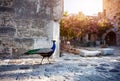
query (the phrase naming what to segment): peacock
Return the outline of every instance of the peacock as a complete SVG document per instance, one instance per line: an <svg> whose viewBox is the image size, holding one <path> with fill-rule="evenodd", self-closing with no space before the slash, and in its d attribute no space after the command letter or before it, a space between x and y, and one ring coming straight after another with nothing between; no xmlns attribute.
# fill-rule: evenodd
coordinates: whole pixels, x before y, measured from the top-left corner
<svg viewBox="0 0 120 81"><path fill-rule="evenodd" d="M29 50L23 54L28 55L38 54L42 56L42 59L40 64L42 64L43 59L46 58L47 58L49 63L50 63L49 59L50 57L54 52L56 48L55 40L53 40L53 44L51 48L45 48L35 49Z"/></svg>

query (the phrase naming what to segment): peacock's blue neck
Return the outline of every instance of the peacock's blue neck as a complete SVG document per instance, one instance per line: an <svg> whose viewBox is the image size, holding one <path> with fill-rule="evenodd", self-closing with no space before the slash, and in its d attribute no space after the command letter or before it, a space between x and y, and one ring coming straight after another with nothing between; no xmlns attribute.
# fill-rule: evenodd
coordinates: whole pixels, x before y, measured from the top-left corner
<svg viewBox="0 0 120 81"><path fill-rule="evenodd" d="M53 45L51 49L52 49L54 53L56 46L55 42L53 42L53 44Z"/></svg>

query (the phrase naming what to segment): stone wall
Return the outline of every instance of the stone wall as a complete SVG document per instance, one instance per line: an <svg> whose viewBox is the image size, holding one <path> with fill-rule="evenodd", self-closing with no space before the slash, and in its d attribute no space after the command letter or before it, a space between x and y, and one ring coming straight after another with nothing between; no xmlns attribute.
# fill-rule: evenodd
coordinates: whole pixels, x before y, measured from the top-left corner
<svg viewBox="0 0 120 81"><path fill-rule="evenodd" d="M63 12L63 0L0 0L0 54L16 55L24 53L26 50L35 48L39 48L50 47L52 42L50 41L54 38L57 42L57 54L59 54L59 22Z"/></svg>
<svg viewBox="0 0 120 81"><path fill-rule="evenodd" d="M103 8L106 14L106 17L111 20L112 25L113 23L114 28L113 29L115 29L111 31L114 31L116 34L116 42L119 47L120 45L120 32L118 28L118 22L120 22L118 19L119 18L118 14L120 14L120 0L103 0ZM105 33L105 34L106 35L108 32ZM110 31L112 29L109 30L107 31ZM116 20L115 18L116 15Z"/></svg>
<svg viewBox="0 0 120 81"><path fill-rule="evenodd" d="M115 17L117 13L120 13L120 0L103 0L103 8L106 12L106 14L107 18L112 19L113 19L114 15Z"/></svg>

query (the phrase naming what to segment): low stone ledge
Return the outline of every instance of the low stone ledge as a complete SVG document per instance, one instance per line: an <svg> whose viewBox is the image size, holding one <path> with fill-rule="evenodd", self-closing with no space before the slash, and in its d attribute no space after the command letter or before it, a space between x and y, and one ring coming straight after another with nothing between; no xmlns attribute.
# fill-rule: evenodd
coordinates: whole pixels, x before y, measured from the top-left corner
<svg viewBox="0 0 120 81"><path fill-rule="evenodd" d="M114 49L112 48L103 48L98 51L101 51L102 55L113 55L114 53Z"/></svg>
<svg viewBox="0 0 120 81"><path fill-rule="evenodd" d="M101 51L97 51L99 50L95 51L91 51L82 49L80 49L80 56L97 56L101 55Z"/></svg>

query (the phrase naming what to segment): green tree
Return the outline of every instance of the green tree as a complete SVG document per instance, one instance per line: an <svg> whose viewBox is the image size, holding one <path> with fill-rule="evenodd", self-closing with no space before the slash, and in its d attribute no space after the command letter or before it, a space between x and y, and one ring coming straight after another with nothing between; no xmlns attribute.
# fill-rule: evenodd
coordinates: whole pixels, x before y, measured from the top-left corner
<svg viewBox="0 0 120 81"><path fill-rule="evenodd" d="M98 23L99 29L98 35L101 36L108 30L113 27L113 26L110 21L104 18L105 19L101 19Z"/></svg>
<svg viewBox="0 0 120 81"><path fill-rule="evenodd" d="M104 18L99 20L97 17L88 17L86 16L82 13L81 12L77 14L72 14L68 15L67 12L65 12L62 19L60 23L60 33L61 37L64 37L69 40L75 38L82 37L87 34L94 34L92 33L99 35L97 36L102 36L106 31L112 27L113 27L111 23L106 19Z"/></svg>

